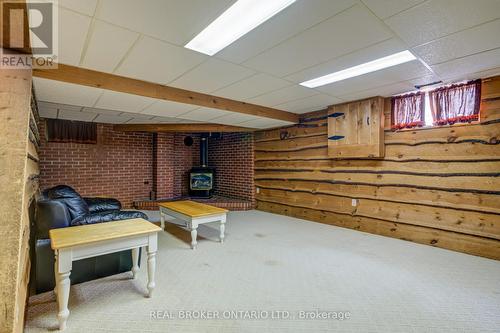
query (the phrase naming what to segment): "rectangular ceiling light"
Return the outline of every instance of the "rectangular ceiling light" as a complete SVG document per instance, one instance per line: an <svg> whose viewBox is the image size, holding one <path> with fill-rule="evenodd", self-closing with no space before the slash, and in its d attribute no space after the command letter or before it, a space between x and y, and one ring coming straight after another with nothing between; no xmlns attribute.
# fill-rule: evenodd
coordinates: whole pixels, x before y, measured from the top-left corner
<svg viewBox="0 0 500 333"><path fill-rule="evenodd" d="M354 77L404 63L417 59L410 51L407 50L397 53L362 64L329 74L313 79L300 83L300 85L310 88L313 88Z"/></svg>
<svg viewBox="0 0 500 333"><path fill-rule="evenodd" d="M215 54L270 18L290 5L297 0L238 0L187 44L186 43L185 47L211 56Z"/></svg>

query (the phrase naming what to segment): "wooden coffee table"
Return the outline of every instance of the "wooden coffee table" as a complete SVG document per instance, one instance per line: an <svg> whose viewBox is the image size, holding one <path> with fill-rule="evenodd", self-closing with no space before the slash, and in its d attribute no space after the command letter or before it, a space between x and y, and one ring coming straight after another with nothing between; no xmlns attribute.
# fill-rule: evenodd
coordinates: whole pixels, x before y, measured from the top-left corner
<svg viewBox="0 0 500 333"><path fill-rule="evenodd" d="M165 215L168 215L184 221L185 225L191 232L192 239L191 244L192 249L196 249L197 241L197 228L199 224L214 222L220 222L220 242L223 243L225 229L226 217L228 210L192 201L174 201L168 202L159 203L160 216L161 222L161 228L164 229L165 225Z"/></svg>
<svg viewBox="0 0 500 333"><path fill-rule="evenodd" d="M72 262L77 260L125 250L132 249L132 259L133 263L132 274L135 279L138 269L139 247L147 246L148 264L148 297L151 297L155 284L154 280L157 246L157 234L161 229L157 226L141 218L133 219L55 229L51 229L49 233L52 248L55 252L55 274L56 286L54 290L57 296L59 329L64 331L69 314L68 302L70 287L70 277L72 266Z"/></svg>

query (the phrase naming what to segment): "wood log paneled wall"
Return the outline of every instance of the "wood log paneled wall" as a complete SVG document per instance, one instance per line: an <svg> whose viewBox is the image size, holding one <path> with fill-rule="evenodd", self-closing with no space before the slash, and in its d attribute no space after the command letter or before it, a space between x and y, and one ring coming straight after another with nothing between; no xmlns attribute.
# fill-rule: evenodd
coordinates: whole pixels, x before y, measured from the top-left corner
<svg viewBox="0 0 500 333"><path fill-rule="evenodd" d="M30 271L30 218L34 212L34 197L38 190L38 151L39 138L36 119L36 111L30 112L36 104L32 98L31 87L31 70L11 69L0 69L0 76L0 223L0 234L2 238L0 244L0 307L2 313L0 317L0 332L23 332L25 305L27 300Z"/></svg>
<svg viewBox="0 0 500 333"><path fill-rule="evenodd" d="M327 129L326 110L304 115L301 123L296 126L257 132L255 136L255 184L260 189L256 196L258 209L420 243L500 260L500 77L482 80L481 123L391 132L390 127L390 99L385 100L385 159L329 159L327 149ZM352 206L352 199L357 200L357 206Z"/></svg>

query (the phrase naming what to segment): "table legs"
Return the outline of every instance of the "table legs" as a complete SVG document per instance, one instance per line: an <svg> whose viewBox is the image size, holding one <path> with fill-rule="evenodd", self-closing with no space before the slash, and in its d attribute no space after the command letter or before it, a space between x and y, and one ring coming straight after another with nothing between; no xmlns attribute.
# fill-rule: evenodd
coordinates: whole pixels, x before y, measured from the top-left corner
<svg viewBox="0 0 500 333"><path fill-rule="evenodd" d="M161 209L160 210L160 215L161 229L164 230L165 228L165 216Z"/></svg>
<svg viewBox="0 0 500 333"><path fill-rule="evenodd" d="M59 330L64 330L66 327L66 323L70 313L68 309L68 303L70 288L70 276L72 264L71 254L60 250L56 252L55 270L56 274L56 294L58 306L58 312Z"/></svg>
<svg viewBox="0 0 500 333"><path fill-rule="evenodd" d="M191 237L192 239L191 243L191 247L192 249L196 249L197 243L197 225L192 225L190 226L191 232Z"/></svg>
<svg viewBox="0 0 500 333"><path fill-rule="evenodd" d="M148 261L148 282L147 286L148 292L148 297L152 297L153 291L155 287L155 280L154 282L155 274L156 263L157 241L157 235L155 234L149 236L149 241L147 249Z"/></svg>
<svg viewBox="0 0 500 333"><path fill-rule="evenodd" d="M222 243L224 242L225 234L225 230L226 216L223 216L220 221L220 236L219 234L220 242Z"/></svg>
<svg viewBox="0 0 500 333"><path fill-rule="evenodd" d="M132 267L131 271L132 273L133 279L136 279L137 273L139 270L138 262L139 260L139 252L140 248L134 248L130 251L132 251Z"/></svg>

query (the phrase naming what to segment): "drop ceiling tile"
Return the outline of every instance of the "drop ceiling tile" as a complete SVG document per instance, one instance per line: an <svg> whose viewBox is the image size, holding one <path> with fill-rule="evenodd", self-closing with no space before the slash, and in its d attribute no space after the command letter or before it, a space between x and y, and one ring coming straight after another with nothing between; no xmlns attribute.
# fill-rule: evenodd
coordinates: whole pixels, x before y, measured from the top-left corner
<svg viewBox="0 0 500 333"><path fill-rule="evenodd" d="M337 104L342 102L342 100L338 98L324 94L316 95L293 101L277 105L276 108L282 110L301 114L303 113L320 110L325 108L330 105Z"/></svg>
<svg viewBox="0 0 500 333"><path fill-rule="evenodd" d="M289 125L293 123L282 121L266 118L259 118L261 119L257 119L248 121L238 124L238 126L246 127L251 128L257 128L261 129L279 127Z"/></svg>
<svg viewBox="0 0 500 333"><path fill-rule="evenodd" d="M227 9L235 0L149 0L145 1L129 0L106 0L100 2L100 9L98 13L98 18L130 29L163 40L182 46L184 45Z"/></svg>
<svg viewBox="0 0 500 333"><path fill-rule="evenodd" d="M38 102L37 104L40 117L47 118L57 118L57 115L58 111L57 104L42 102Z"/></svg>
<svg viewBox="0 0 500 333"><path fill-rule="evenodd" d="M464 29L498 18L500 11L500 1L492 0L432 0L423 3L389 18L385 22L404 40L411 46L419 45L458 31Z"/></svg>
<svg viewBox="0 0 500 333"><path fill-rule="evenodd" d="M342 98L342 95L345 95L370 89L375 89L378 87L399 82L432 75L432 74L418 59L413 61L409 62L381 70L334 83L316 88L316 90L324 92L328 94Z"/></svg>
<svg viewBox="0 0 500 333"><path fill-rule="evenodd" d="M202 107L184 114L180 115L179 118L190 120L203 121L209 121L216 118L221 117L221 116L231 114L231 112L210 108L204 107Z"/></svg>
<svg viewBox="0 0 500 333"><path fill-rule="evenodd" d="M132 116L127 116L129 117L123 116L115 116L104 114L99 114L93 121L93 122L102 123L121 124L126 122L131 119L132 119Z"/></svg>
<svg viewBox="0 0 500 333"><path fill-rule="evenodd" d="M405 82L400 82L398 83L381 86L373 89L369 89L345 95L340 96L343 100L347 102L352 101L378 96L388 97L394 95L411 91L415 89L411 83Z"/></svg>
<svg viewBox="0 0 500 333"><path fill-rule="evenodd" d="M500 19L485 24L450 35L444 37L434 41L414 48L413 51L423 59L428 65L432 65L448 61L454 59L493 49L500 47L500 38L498 37L500 30Z"/></svg>
<svg viewBox="0 0 500 333"><path fill-rule="evenodd" d="M218 53L216 56L237 63L241 63L258 54L315 25L355 4L355 0L320 0L306 1L297 1L269 20L254 29Z"/></svg>
<svg viewBox="0 0 500 333"><path fill-rule="evenodd" d="M89 17L61 8L59 8L59 22L58 22L60 29L58 29L59 38L58 49L58 58L55 60L60 63L77 66L79 64L81 55L91 20Z"/></svg>
<svg viewBox="0 0 500 333"><path fill-rule="evenodd" d="M74 120L79 121L86 121L88 122L93 120L97 115L93 113L84 112L78 111L74 111L61 109L59 110L58 119Z"/></svg>
<svg viewBox="0 0 500 333"><path fill-rule="evenodd" d="M102 95L94 106L98 108L114 110L128 112L133 112L138 113L149 105L150 105L155 101L154 99L141 96L117 92L106 90Z"/></svg>
<svg viewBox="0 0 500 333"><path fill-rule="evenodd" d="M365 7L357 5L307 30L275 47L260 54L244 63L247 67L282 77L340 56L374 44L393 37L393 35L386 26Z"/></svg>
<svg viewBox="0 0 500 333"><path fill-rule="evenodd" d="M130 116L129 115L133 117L134 118L138 118L150 120L154 118L154 116L146 114L140 113L129 113L125 112L120 115L124 117L126 116Z"/></svg>
<svg viewBox="0 0 500 333"><path fill-rule="evenodd" d="M153 123L178 123L180 120L178 118L168 117L155 117L151 119L152 124Z"/></svg>
<svg viewBox="0 0 500 333"><path fill-rule="evenodd" d="M113 116L118 116L122 114L124 112L120 111L106 109L102 109L89 107L85 107L81 110L84 112L88 112L106 115Z"/></svg>
<svg viewBox="0 0 500 333"><path fill-rule="evenodd" d="M292 84L288 81L265 74L260 73L240 81L214 92L215 95L238 100L243 100L276 90L290 85Z"/></svg>
<svg viewBox="0 0 500 333"><path fill-rule="evenodd" d="M211 122L228 125L236 125L243 122L258 119L261 117L258 117L246 114L237 113L233 113L231 114L225 115L211 120Z"/></svg>
<svg viewBox="0 0 500 333"><path fill-rule="evenodd" d="M214 58L210 58L209 60L196 67L169 84L171 86L203 93L210 93L218 89L222 88L251 75L255 73L253 70L218 59Z"/></svg>
<svg viewBox="0 0 500 333"><path fill-rule="evenodd" d="M208 57L190 50L147 37L142 37L134 46L126 58L116 71L117 74L125 76L163 84L166 84L200 63Z"/></svg>
<svg viewBox="0 0 500 333"><path fill-rule="evenodd" d="M319 93L312 89L306 88L298 85L295 85L287 87L268 93L246 100L247 102L259 105L269 106L273 106L279 104L302 98L308 97Z"/></svg>
<svg viewBox="0 0 500 333"><path fill-rule="evenodd" d="M484 71L498 67L500 67L500 48L497 49L473 55L432 66L437 75L445 79L452 77L458 78L462 75L465 75L471 73Z"/></svg>
<svg viewBox="0 0 500 333"><path fill-rule="evenodd" d="M299 83L351 67L365 63L386 56L406 50L405 44L398 38L392 38L374 45L348 54L326 62L316 66L311 67L288 76L285 78L288 80Z"/></svg>
<svg viewBox="0 0 500 333"><path fill-rule="evenodd" d="M455 76L448 76L445 78L443 78L444 83L451 83L464 80L472 80L480 78L487 78L500 75L500 67L495 67L497 68L492 68L487 70L463 74L463 73L458 76L454 77Z"/></svg>
<svg viewBox="0 0 500 333"><path fill-rule="evenodd" d="M85 67L100 71L108 72L112 72L140 34L100 21L96 20L92 33L82 64L83 67Z"/></svg>
<svg viewBox="0 0 500 333"><path fill-rule="evenodd" d="M150 124L154 122L150 119L134 117L133 118L125 122L128 124Z"/></svg>
<svg viewBox="0 0 500 333"><path fill-rule="evenodd" d="M67 83L34 77L33 80L36 95L38 100L42 101L72 105L83 106L93 106L103 91L102 89L93 88L74 84Z"/></svg>
<svg viewBox="0 0 500 333"><path fill-rule="evenodd" d="M425 1L426 0L362 0L362 2L374 12L379 18L384 19L394 15L414 6Z"/></svg>
<svg viewBox="0 0 500 333"><path fill-rule="evenodd" d="M175 116L186 113L189 111L199 108L199 106L189 104L179 103L171 101L157 100L141 112L143 114L147 114L157 116L175 117Z"/></svg>
<svg viewBox="0 0 500 333"><path fill-rule="evenodd" d="M58 0L58 3L60 7L62 7L70 9L89 16L93 16L97 4L97 0L84 0L86 1L78 0Z"/></svg>

